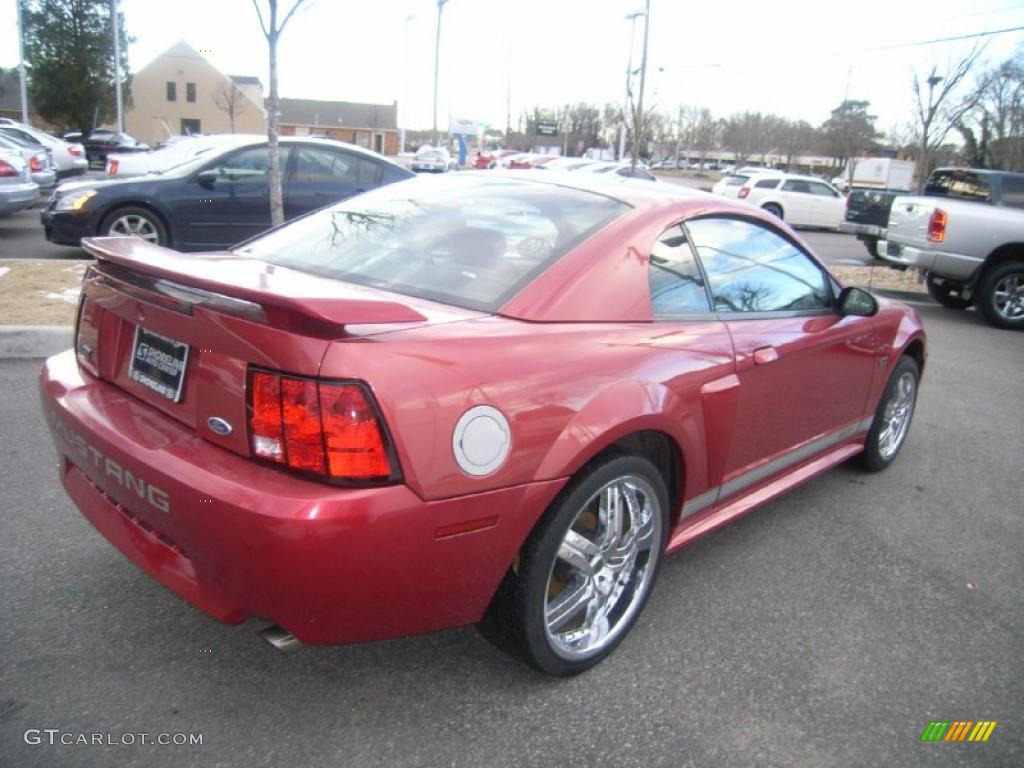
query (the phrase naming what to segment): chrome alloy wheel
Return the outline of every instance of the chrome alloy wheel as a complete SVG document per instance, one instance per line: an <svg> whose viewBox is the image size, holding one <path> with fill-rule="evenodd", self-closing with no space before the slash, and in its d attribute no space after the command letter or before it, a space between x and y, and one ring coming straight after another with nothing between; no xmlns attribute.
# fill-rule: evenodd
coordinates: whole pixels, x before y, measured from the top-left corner
<svg viewBox="0 0 1024 768"><path fill-rule="evenodd" d="M916 379L912 372L904 371L897 381L891 397L884 410L882 427L878 435L878 450L882 458L887 461L896 454L905 438L913 415L916 397Z"/></svg>
<svg viewBox="0 0 1024 768"><path fill-rule="evenodd" d="M115 219L108 228L108 234L115 235L135 236L152 243L159 243L159 234L153 223L145 217L137 214L124 214Z"/></svg>
<svg viewBox="0 0 1024 768"><path fill-rule="evenodd" d="M548 576L545 605L545 630L551 649L565 659L580 659L593 655L616 640L642 605L652 582L660 552L663 518L657 494L647 480L635 475L626 475L607 483L584 504L566 531Z"/></svg>
<svg viewBox="0 0 1024 768"><path fill-rule="evenodd" d="M1020 274L1009 274L1001 279L995 286L993 292L993 303L997 312L1007 320L1018 320L1024 317L1024 277Z"/></svg>

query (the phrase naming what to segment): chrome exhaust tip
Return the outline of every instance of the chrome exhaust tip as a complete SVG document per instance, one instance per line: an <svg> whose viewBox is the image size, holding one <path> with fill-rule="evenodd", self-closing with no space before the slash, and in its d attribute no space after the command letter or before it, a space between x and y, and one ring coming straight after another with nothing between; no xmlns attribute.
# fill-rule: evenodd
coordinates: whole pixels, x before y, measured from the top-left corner
<svg viewBox="0 0 1024 768"><path fill-rule="evenodd" d="M274 624L264 629L259 632L260 636L273 647L279 651L286 654L294 653L302 647L302 643L293 635L278 625Z"/></svg>

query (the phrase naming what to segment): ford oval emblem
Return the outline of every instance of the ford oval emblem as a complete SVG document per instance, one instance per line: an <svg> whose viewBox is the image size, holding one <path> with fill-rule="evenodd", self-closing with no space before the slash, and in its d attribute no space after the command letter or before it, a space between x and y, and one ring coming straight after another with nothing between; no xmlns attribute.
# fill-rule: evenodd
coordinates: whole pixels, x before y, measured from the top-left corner
<svg viewBox="0 0 1024 768"><path fill-rule="evenodd" d="M217 417L210 417L207 422L209 429L215 433L224 436L229 435L233 429L232 425L224 419Z"/></svg>

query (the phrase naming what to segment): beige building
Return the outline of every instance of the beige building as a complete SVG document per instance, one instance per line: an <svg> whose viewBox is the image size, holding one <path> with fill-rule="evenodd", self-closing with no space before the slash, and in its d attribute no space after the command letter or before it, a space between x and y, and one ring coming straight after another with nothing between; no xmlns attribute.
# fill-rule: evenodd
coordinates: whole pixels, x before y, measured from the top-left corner
<svg viewBox="0 0 1024 768"><path fill-rule="evenodd" d="M233 77L223 74L187 43L180 41L133 76L131 89L133 105L125 114L125 131L141 141L153 145L172 135L183 135L191 133L266 133L266 113L263 106L262 87L257 77Z"/></svg>
<svg viewBox="0 0 1024 768"><path fill-rule="evenodd" d="M287 98L280 98L280 135L311 136L325 136L356 145L386 155L397 155L399 146L399 131L397 125L397 102L385 105Z"/></svg>

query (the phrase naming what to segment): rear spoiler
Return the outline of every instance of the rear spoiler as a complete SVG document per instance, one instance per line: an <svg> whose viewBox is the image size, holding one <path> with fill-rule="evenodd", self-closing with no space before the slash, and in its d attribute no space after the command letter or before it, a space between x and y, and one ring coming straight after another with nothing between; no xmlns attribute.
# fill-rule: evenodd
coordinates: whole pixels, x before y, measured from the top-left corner
<svg viewBox="0 0 1024 768"><path fill-rule="evenodd" d="M97 259L99 268L105 263L189 289L196 289L227 301L221 302L199 301L193 302L222 308L234 300L253 303L266 310L275 309L335 328L348 324L379 324L424 322L427 318L409 306L391 299L391 295L379 290L305 273L227 252L185 254L132 237L83 238L82 247Z"/></svg>

